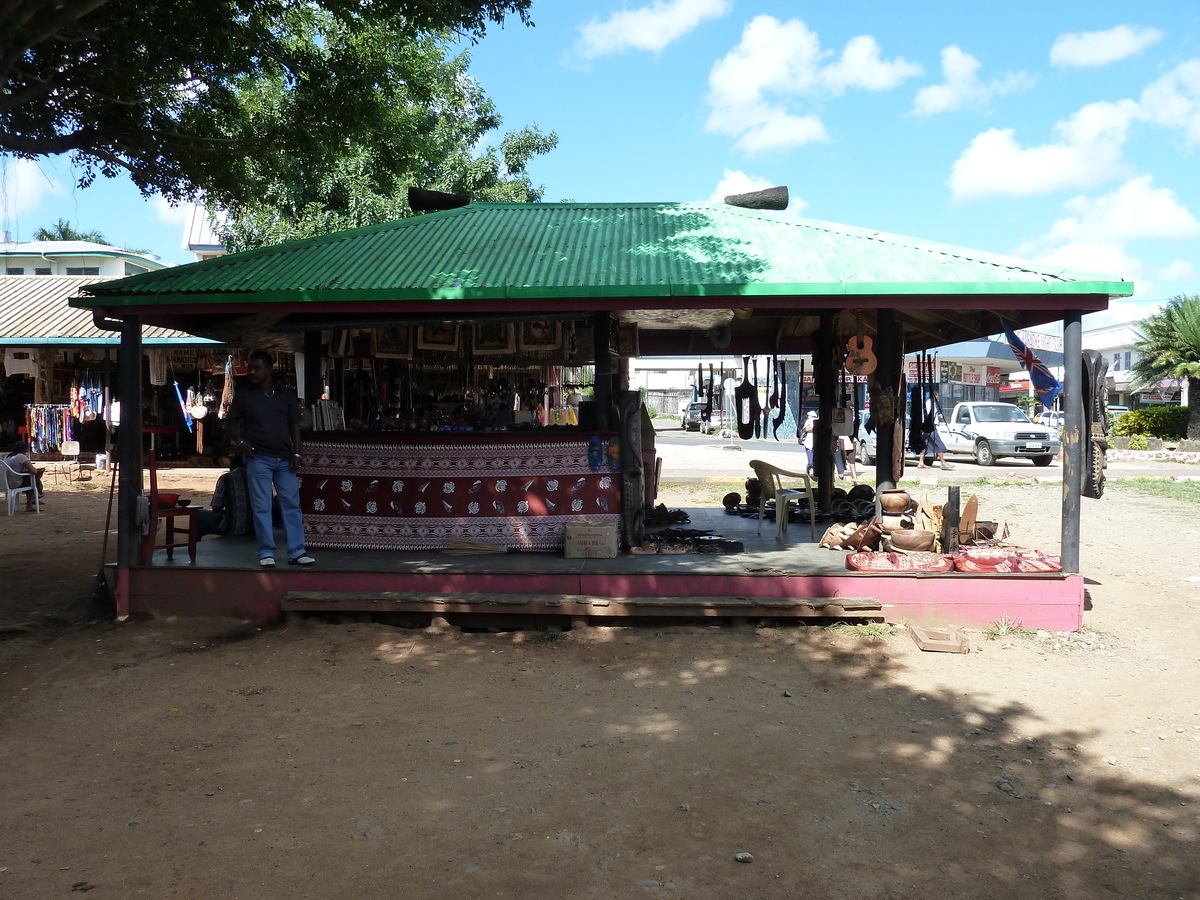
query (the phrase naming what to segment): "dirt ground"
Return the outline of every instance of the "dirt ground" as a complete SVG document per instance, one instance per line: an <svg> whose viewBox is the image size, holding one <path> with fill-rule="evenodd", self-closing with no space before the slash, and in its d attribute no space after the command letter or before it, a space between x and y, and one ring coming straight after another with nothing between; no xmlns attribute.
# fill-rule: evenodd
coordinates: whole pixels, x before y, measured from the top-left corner
<svg viewBox="0 0 1200 900"><path fill-rule="evenodd" d="M47 513L0 518L0 626L26 626L0 634L0 898L44 898L86 891L94 898L610 898L656 896L707 898L1200 898L1200 639L1200 530L1194 505L1123 490L1084 503L1084 560L1091 605L1082 634L973 632L970 655L922 653L902 629L653 625L578 630L435 634L368 623L258 626L228 619L162 619L81 625L74 622L101 561L107 483L48 493ZM1050 485L980 485L981 517L1007 521L1023 545L1056 548L1061 488ZM212 474L194 481L165 472L164 482L211 491ZM670 506L689 505L705 492L676 489L663 497Z"/></svg>

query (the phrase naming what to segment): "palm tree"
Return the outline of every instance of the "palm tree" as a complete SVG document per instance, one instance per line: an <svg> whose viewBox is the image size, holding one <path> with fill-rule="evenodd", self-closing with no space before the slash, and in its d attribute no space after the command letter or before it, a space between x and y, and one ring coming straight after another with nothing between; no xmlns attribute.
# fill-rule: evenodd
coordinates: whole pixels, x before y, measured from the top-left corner
<svg viewBox="0 0 1200 900"><path fill-rule="evenodd" d="M52 228L39 228L34 235L34 239L40 241L85 241L107 245L107 241L103 234L95 230L84 232L79 231L72 227L68 220L58 219Z"/></svg>
<svg viewBox="0 0 1200 900"><path fill-rule="evenodd" d="M1135 329L1138 340L1134 347L1140 356L1131 369L1135 381L1143 386L1155 385L1164 378L1186 379L1189 408L1187 439L1200 440L1200 296L1180 296L1171 299L1163 309L1139 323Z"/></svg>

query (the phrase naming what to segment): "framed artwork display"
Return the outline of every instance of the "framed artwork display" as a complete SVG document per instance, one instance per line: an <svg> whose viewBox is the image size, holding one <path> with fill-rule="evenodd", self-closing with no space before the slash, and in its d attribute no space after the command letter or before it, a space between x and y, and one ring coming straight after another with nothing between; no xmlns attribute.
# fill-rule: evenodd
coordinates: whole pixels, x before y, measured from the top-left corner
<svg viewBox="0 0 1200 900"><path fill-rule="evenodd" d="M412 328L403 325L378 328L375 335L376 355L381 358L391 358L406 359L412 357Z"/></svg>
<svg viewBox="0 0 1200 900"><path fill-rule="evenodd" d="M555 321L526 321L519 324L520 333L519 348L523 351L550 351L560 349L562 342L562 323Z"/></svg>
<svg viewBox="0 0 1200 900"><path fill-rule="evenodd" d="M474 353L478 355L497 354L509 354L515 351L514 328L510 323L477 323L472 326L472 344Z"/></svg>
<svg viewBox="0 0 1200 900"><path fill-rule="evenodd" d="M419 326L417 337L417 349L433 350L453 352L459 349L459 328L457 324L442 323L442 324L425 325Z"/></svg>

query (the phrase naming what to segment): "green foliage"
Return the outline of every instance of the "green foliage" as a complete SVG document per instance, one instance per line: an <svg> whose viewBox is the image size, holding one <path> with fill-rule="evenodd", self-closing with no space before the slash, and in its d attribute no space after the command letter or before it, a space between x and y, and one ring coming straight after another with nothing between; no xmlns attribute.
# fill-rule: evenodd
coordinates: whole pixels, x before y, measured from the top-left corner
<svg viewBox="0 0 1200 900"><path fill-rule="evenodd" d="M1200 395L1200 296L1181 296L1174 297L1157 313L1140 322L1137 330L1138 340L1135 346L1139 356L1133 367L1134 385L1151 386L1166 378L1187 379L1189 397ZM1185 429L1172 433L1192 439L1200 439L1200 404L1194 404Z"/></svg>
<svg viewBox="0 0 1200 900"><path fill-rule="evenodd" d="M0 151L28 158L69 152L81 170L80 186L125 169L144 194L160 193L176 201L204 196L211 204L231 208L260 199L259 187L274 180L297 181L304 172L314 180L337 168L347 146L363 146L392 173L429 156L422 152L439 128L460 113L473 121L475 112L442 91L442 71L423 50L426 41L449 42L452 32L474 39L512 13L528 24L529 0L212 0L201 3L147 3L137 0L26 0L0 8ZM504 163L504 144L495 159Z"/></svg>
<svg viewBox="0 0 1200 900"><path fill-rule="evenodd" d="M1008 636L1031 637L1036 633L1024 627L1021 620L1004 616L990 624L988 628L984 629L983 634L990 640Z"/></svg>
<svg viewBox="0 0 1200 900"><path fill-rule="evenodd" d="M85 241L108 245L108 241L101 232L94 230L85 232L79 231L72 227L68 221L60 218L51 228L39 228L34 234L34 240L41 241Z"/></svg>
<svg viewBox="0 0 1200 900"><path fill-rule="evenodd" d="M1137 410L1132 410L1121 415L1113 428L1113 433L1119 436L1152 436L1160 438L1175 439L1186 434L1190 413L1189 407L1169 406L1156 406Z"/></svg>
<svg viewBox="0 0 1200 900"><path fill-rule="evenodd" d="M499 146L477 151L478 144L502 121L477 82L467 74L468 54L450 55L451 43L445 35L425 35L402 44L378 34L372 64L378 67L371 96L359 115L376 117L377 124L370 136L347 135L335 157L315 175L305 165L276 166L273 160L247 160L242 174L246 185L253 185L252 200L232 205L221 237L230 249L240 250L395 220L412 215L407 199L408 186L470 195L473 200L491 202L534 202L542 197L542 188L533 184L526 169L531 158L555 147L558 136L542 134L536 126L504 135ZM270 80L242 87L240 101L256 110L278 109L288 101L285 87Z"/></svg>
<svg viewBox="0 0 1200 900"><path fill-rule="evenodd" d="M1144 434L1135 434L1130 437L1129 446L1129 450L1140 451L1148 450L1148 436Z"/></svg>
<svg viewBox="0 0 1200 900"><path fill-rule="evenodd" d="M1106 482L1106 491L1130 492L1162 497L1200 505L1200 482L1188 480L1134 478L1110 479Z"/></svg>

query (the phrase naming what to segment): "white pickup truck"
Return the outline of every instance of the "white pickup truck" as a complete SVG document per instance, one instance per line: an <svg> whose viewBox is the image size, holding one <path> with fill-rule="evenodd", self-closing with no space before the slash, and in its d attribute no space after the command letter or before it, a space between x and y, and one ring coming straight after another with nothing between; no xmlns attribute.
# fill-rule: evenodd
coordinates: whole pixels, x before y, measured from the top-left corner
<svg viewBox="0 0 1200 900"><path fill-rule="evenodd" d="M950 453L972 454L979 465L992 466L997 459L1008 457L1030 458L1036 466L1048 466L1061 448L1058 429L1033 423L1021 408L1013 404L998 402L963 402L955 406L947 423L938 429Z"/></svg>

